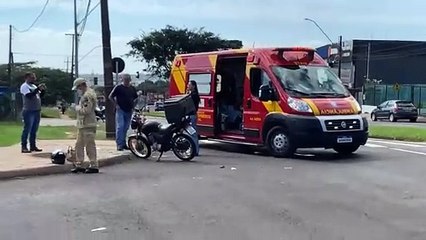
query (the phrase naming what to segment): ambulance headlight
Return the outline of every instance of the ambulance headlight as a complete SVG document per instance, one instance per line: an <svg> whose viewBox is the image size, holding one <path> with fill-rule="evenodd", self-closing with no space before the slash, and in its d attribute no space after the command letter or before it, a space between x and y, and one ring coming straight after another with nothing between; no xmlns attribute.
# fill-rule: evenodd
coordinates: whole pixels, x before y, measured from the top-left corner
<svg viewBox="0 0 426 240"><path fill-rule="evenodd" d="M294 110L299 112L312 113L312 109L311 108L306 102L302 100L296 99L289 97L288 100L288 105Z"/></svg>
<svg viewBox="0 0 426 240"><path fill-rule="evenodd" d="M362 112L362 109L359 103L355 99L351 100L353 101L353 104L355 108L356 113L358 113L358 114Z"/></svg>

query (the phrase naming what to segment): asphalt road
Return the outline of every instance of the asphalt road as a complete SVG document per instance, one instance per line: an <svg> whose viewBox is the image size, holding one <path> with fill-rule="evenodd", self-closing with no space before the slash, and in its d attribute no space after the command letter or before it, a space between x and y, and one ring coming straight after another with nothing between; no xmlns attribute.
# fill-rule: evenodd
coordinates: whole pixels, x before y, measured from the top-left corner
<svg viewBox="0 0 426 240"><path fill-rule="evenodd" d="M383 141L371 141L356 154L348 158L342 158L330 151L317 150L305 151L294 159L277 159L257 153L250 153L246 148L220 144L205 144L197 161L190 163L179 162L169 154L161 162L137 160L121 165L102 169L102 173L98 175L62 175L13 180L0 182L0 239L97 239L119 239L228 240L249 239L322 240L357 240L361 239L376 240L426 240L426 145Z"/></svg>

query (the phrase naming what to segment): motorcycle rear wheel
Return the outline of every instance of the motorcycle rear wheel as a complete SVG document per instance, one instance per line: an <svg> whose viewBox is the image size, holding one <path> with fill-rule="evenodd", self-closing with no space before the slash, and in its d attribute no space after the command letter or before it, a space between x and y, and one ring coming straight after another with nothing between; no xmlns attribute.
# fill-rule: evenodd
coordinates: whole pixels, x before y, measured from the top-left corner
<svg viewBox="0 0 426 240"><path fill-rule="evenodd" d="M151 146L145 138L140 136L139 137L135 136L131 136L128 140L128 146L130 150L135 156L139 158L146 159L150 157L152 152L151 150Z"/></svg>

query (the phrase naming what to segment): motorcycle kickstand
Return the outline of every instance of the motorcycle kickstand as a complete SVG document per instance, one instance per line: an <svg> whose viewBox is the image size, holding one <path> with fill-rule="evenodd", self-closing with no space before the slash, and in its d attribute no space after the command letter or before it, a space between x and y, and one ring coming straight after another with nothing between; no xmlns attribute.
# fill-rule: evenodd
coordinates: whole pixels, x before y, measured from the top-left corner
<svg viewBox="0 0 426 240"><path fill-rule="evenodd" d="M160 158L162 157L163 153L164 152L160 152L160 154L156 162L160 162Z"/></svg>

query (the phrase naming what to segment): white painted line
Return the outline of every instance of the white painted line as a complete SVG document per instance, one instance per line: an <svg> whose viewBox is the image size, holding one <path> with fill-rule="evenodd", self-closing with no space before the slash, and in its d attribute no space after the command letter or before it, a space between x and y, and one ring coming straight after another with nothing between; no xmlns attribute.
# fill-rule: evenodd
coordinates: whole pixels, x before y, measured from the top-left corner
<svg viewBox="0 0 426 240"><path fill-rule="evenodd" d="M400 146L404 146L418 148L425 148L426 146L426 145L410 144L411 143L395 142L385 141L375 140L368 140L369 142L378 143L394 145Z"/></svg>
<svg viewBox="0 0 426 240"><path fill-rule="evenodd" d="M420 155L426 156L426 153L422 152L412 151L403 149L393 148L389 148L392 150L403 152L415 154Z"/></svg>
<svg viewBox="0 0 426 240"><path fill-rule="evenodd" d="M376 148L388 148L385 146L379 145L368 143L364 145L367 147Z"/></svg>
<svg viewBox="0 0 426 240"><path fill-rule="evenodd" d="M91 232L103 231L107 229L106 227L99 227L101 228L96 228L91 230Z"/></svg>

